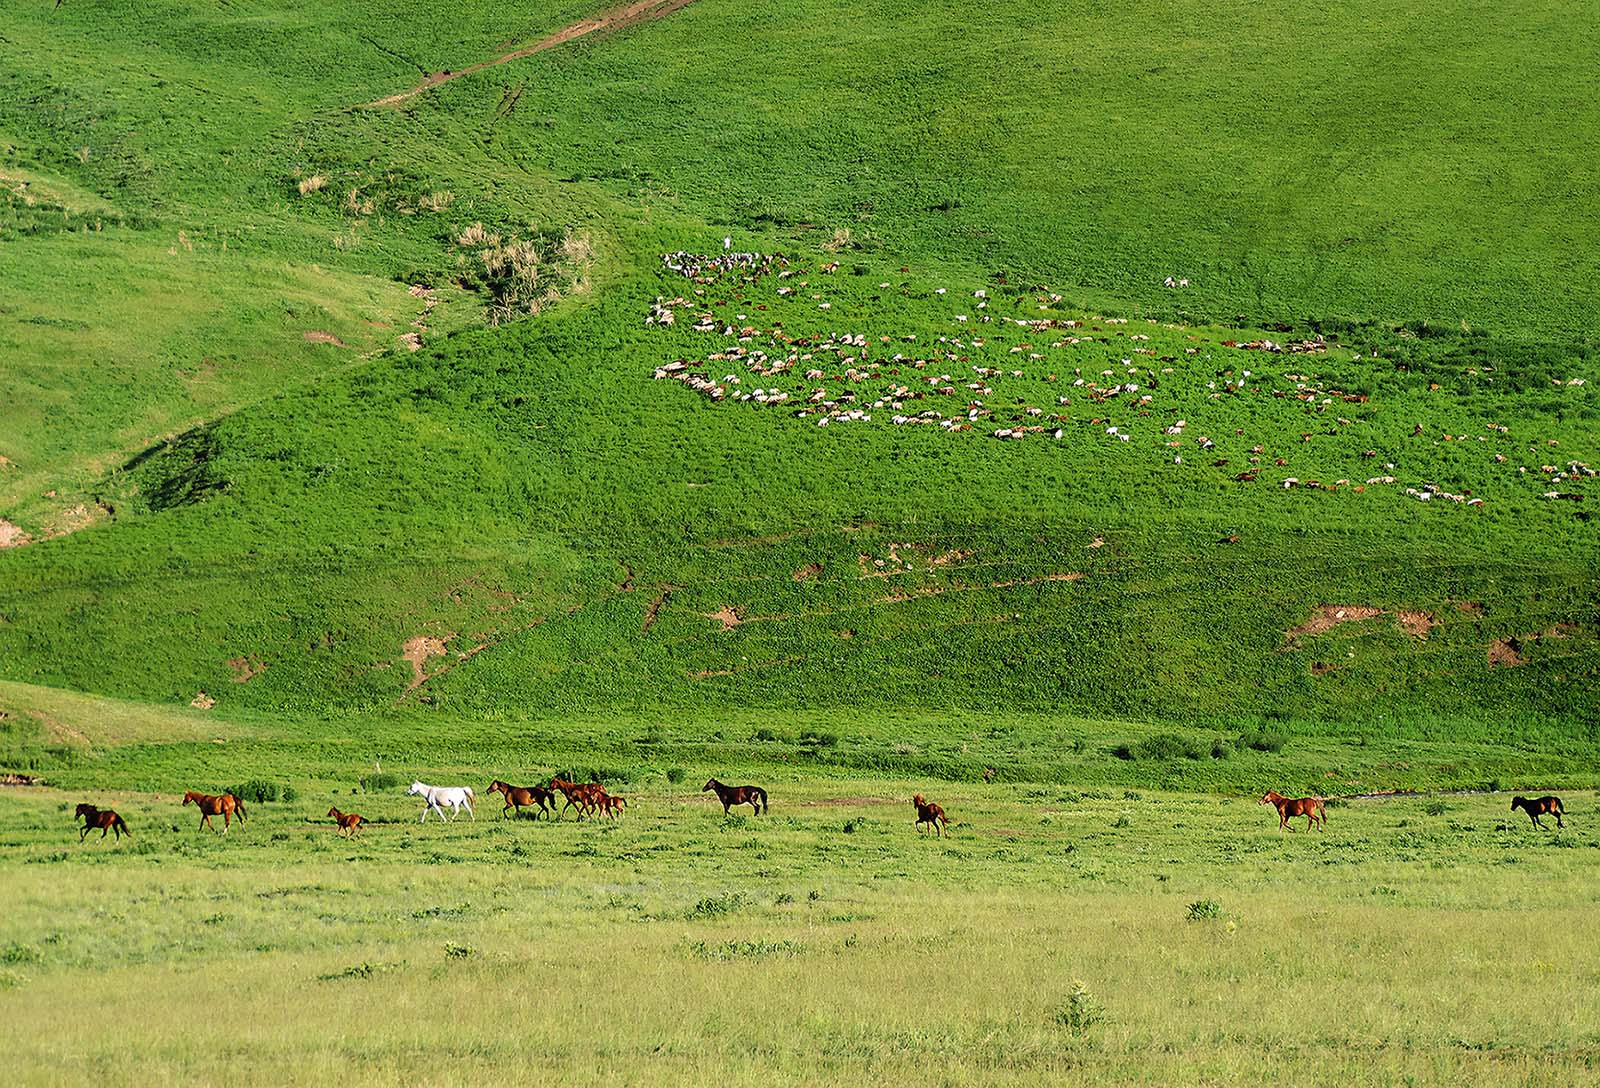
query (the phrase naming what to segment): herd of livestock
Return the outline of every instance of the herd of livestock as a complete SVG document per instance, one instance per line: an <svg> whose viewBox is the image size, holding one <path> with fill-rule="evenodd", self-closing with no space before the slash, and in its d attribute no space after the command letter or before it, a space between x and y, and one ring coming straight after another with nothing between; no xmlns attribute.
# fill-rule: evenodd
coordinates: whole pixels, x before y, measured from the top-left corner
<svg viewBox="0 0 1600 1088"><path fill-rule="evenodd" d="M548 785L516 786L496 778L488 789L503 796L502 816L520 816L524 809L531 809L533 817L562 818L569 809L576 809L578 819L601 815L620 820L629 804L627 798L608 792L600 782L576 783L556 775ZM419 822L425 822L429 811L436 812L442 822L459 816L463 808L475 820L476 793L470 786L433 786L414 780L406 795L422 797L424 804ZM1294 830L1288 821L1305 816L1307 829L1326 830L1325 798L1319 797L1289 798L1269 789L1260 799L1260 805L1274 805L1279 816L1279 830ZM212 827L211 816L222 816L225 833L236 815L242 824L247 816L243 800L232 794L209 795L190 790L184 794L183 806L195 805L201 816L199 828ZM735 807L749 804L757 816L769 810L766 790L758 785L729 786L711 777L700 792L714 792L726 815ZM131 833L120 814L88 803L78 804L74 821L83 820L80 842L95 828L105 836L115 830L117 840ZM1554 815L1558 828L1564 828L1564 807L1559 796L1532 798L1514 796L1510 811L1524 810L1536 828L1545 829L1540 816ZM920 832L926 824L941 838L948 826L944 808L918 794L911 801L917 813L915 827ZM340 835L354 838L368 821L360 814L342 812L335 806L326 815L334 821ZM452 817L445 816L444 807L452 808ZM557 800L566 801L558 812Z"/></svg>

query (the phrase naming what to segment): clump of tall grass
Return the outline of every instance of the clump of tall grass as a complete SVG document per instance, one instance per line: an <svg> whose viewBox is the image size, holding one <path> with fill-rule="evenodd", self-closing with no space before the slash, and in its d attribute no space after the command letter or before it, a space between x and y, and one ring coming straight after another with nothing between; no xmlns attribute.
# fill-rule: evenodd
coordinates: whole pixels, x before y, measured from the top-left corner
<svg viewBox="0 0 1600 1088"><path fill-rule="evenodd" d="M300 196L306 196L319 191L327 186L327 178L320 174L313 174L299 179L297 188Z"/></svg>
<svg viewBox="0 0 1600 1088"><path fill-rule="evenodd" d="M498 325L520 316L533 314L565 297L587 289L589 269L593 259L592 245L587 237L569 230L539 232L525 238L516 232L501 233L477 221L458 233L454 240L459 250L458 265L476 282L472 285L489 296L486 312L490 325Z"/></svg>
<svg viewBox="0 0 1600 1088"><path fill-rule="evenodd" d="M1072 1034L1081 1038L1105 1019L1105 1009L1082 980L1074 980L1067 998L1055 1011L1054 1018L1057 1024Z"/></svg>

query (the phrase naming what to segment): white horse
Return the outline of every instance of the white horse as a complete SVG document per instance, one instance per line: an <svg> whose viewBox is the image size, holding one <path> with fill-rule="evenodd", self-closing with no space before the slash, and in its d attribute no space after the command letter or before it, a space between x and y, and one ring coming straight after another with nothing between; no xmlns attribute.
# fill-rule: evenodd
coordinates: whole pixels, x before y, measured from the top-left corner
<svg viewBox="0 0 1600 1088"><path fill-rule="evenodd" d="M469 787L448 787L430 786L415 780L408 789L408 795L420 795L427 801L419 822L425 822L427 813L431 809L439 814L441 822L447 821L441 805L451 805L455 816L457 816L464 805L475 822L474 805L475 797L474 791Z"/></svg>

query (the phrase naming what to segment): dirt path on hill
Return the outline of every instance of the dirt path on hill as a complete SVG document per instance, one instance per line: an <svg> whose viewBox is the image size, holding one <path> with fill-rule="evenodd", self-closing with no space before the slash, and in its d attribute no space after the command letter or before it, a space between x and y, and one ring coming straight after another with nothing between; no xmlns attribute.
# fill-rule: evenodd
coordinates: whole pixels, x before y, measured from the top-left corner
<svg viewBox="0 0 1600 1088"><path fill-rule="evenodd" d="M686 6L694 0L633 0L628 3L608 9L593 17L573 23L532 44L468 66L459 70L430 73L414 88L367 103L368 107L396 106L446 82L496 66L524 58L595 32L618 30L665 17Z"/></svg>

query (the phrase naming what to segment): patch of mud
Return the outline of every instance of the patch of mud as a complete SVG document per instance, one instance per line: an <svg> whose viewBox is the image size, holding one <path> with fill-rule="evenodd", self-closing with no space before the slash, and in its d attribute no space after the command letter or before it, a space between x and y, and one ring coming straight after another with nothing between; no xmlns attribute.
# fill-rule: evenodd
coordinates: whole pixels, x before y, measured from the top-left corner
<svg viewBox="0 0 1600 1088"><path fill-rule="evenodd" d="M1426 640L1432 628L1440 623L1434 613L1414 610L1398 610L1396 616L1399 624L1403 630L1417 638Z"/></svg>
<svg viewBox="0 0 1600 1088"><path fill-rule="evenodd" d="M443 637L418 635L406 641L403 646L401 657L413 666L413 678L406 690L406 694L413 692L430 678L425 671L425 663L432 657L446 655L446 644L457 635L453 632Z"/></svg>
<svg viewBox="0 0 1600 1088"><path fill-rule="evenodd" d="M230 678L231 682L238 684L247 682L264 671L267 666L257 658L253 657L238 656L227 660L226 666L233 674Z"/></svg>
<svg viewBox="0 0 1600 1088"><path fill-rule="evenodd" d="M700 614L706 618L720 621L724 633L731 631L741 625L744 621L738 611L730 606L725 605L713 612Z"/></svg>
<svg viewBox="0 0 1600 1088"><path fill-rule="evenodd" d="M0 548L20 547L32 542L32 536L19 527L8 521L0 518Z"/></svg>
<svg viewBox="0 0 1600 1088"><path fill-rule="evenodd" d="M1490 667L1515 667L1525 663L1526 659L1522 654L1523 645L1520 639L1512 637L1494 639L1487 647L1487 661Z"/></svg>
<svg viewBox="0 0 1600 1088"><path fill-rule="evenodd" d="M663 586L657 596L647 608L640 634L647 633L657 621L660 613L668 599L677 587L673 586Z"/></svg>
<svg viewBox="0 0 1600 1088"><path fill-rule="evenodd" d="M1300 637L1320 635L1341 624L1366 621L1391 614L1402 630L1419 639L1426 640L1432 628L1440 623L1435 613L1421 610L1407 609L1390 610L1366 605L1336 605L1324 604L1318 606L1304 623L1285 631L1285 645L1294 645Z"/></svg>
<svg viewBox="0 0 1600 1088"><path fill-rule="evenodd" d="M455 71L445 71L427 74L419 84L409 90L367 103L368 108L398 105L444 83L496 66L524 58L595 32L614 31L670 15L688 5L693 0L633 0L633 2L609 9L594 17L571 24L526 47L510 51Z"/></svg>
<svg viewBox="0 0 1600 1088"><path fill-rule="evenodd" d="M1302 636L1321 634L1342 623L1363 621L1381 616L1384 610L1369 606L1353 605L1325 605L1319 605L1307 621L1284 632L1286 639L1291 642Z"/></svg>
<svg viewBox="0 0 1600 1088"><path fill-rule="evenodd" d="M328 332L317 330L308 330L303 333L303 338L307 343L329 345L341 348L350 347L338 337Z"/></svg>
<svg viewBox="0 0 1600 1088"><path fill-rule="evenodd" d="M819 562L813 562L805 565L793 572L792 577L795 582L803 582L816 577L823 569L823 564Z"/></svg>
<svg viewBox="0 0 1600 1088"><path fill-rule="evenodd" d="M1490 667L1514 667L1527 663L1526 651L1529 646L1548 640L1561 640L1571 637L1579 630L1576 625L1562 622L1542 630L1516 636L1510 636L1490 641L1486 651L1486 658Z"/></svg>
<svg viewBox="0 0 1600 1088"><path fill-rule="evenodd" d="M205 691L199 691L189 705L195 709L210 710L215 706L216 700L208 695Z"/></svg>

